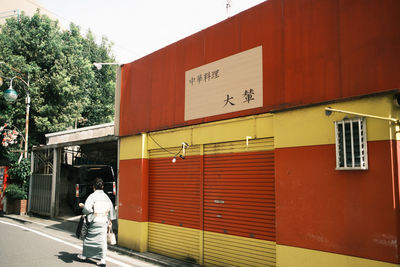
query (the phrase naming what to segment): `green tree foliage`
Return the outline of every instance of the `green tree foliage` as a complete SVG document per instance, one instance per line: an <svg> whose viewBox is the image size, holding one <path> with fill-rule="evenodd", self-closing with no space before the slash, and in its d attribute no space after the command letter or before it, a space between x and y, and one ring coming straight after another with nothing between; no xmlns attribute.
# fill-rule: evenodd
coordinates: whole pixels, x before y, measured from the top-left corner
<svg viewBox="0 0 400 267"><path fill-rule="evenodd" d="M101 44L96 44L93 33L89 32L83 37L78 26L71 24L69 30L62 30L57 22L37 12L33 17L22 15L18 18L8 19L6 23L1 26L0 39L0 60L8 64L0 64L0 75L4 77L13 77L17 75L27 81L29 76L29 89L31 100L29 139L30 145L45 144L44 134L75 128L110 122L113 120L114 110L115 68L103 68L99 71L93 66L93 62L114 62L111 52L112 43L103 37ZM9 80L5 79L0 95L0 124L5 122L15 125L21 130L25 129L25 91L27 87L19 79L14 79L13 87L19 94L17 102L10 104L5 101L2 94L9 87Z"/></svg>
<svg viewBox="0 0 400 267"><path fill-rule="evenodd" d="M9 177L7 183L8 185L5 193L8 198L15 199L27 199L27 195L29 190L30 166L30 160L25 158L19 160L18 155L13 153L7 154L9 164L9 168L8 173Z"/></svg>
<svg viewBox="0 0 400 267"><path fill-rule="evenodd" d="M9 201L25 199L27 199L27 192L24 191L21 186L20 186L16 184L9 184L5 190L5 195Z"/></svg>

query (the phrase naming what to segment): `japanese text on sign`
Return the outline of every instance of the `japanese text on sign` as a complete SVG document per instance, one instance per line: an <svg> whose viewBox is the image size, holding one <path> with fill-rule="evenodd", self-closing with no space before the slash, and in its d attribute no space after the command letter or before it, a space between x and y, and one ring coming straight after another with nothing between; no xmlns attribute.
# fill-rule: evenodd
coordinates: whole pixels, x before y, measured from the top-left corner
<svg viewBox="0 0 400 267"><path fill-rule="evenodd" d="M185 121L190 120L255 108L262 107L263 103L262 47L259 46L196 68L189 70L185 72Z"/></svg>
<svg viewBox="0 0 400 267"><path fill-rule="evenodd" d="M219 69L217 69L217 70L205 72L206 73L199 74L190 78L189 82L191 86L195 85L196 84L200 84L203 82L205 83L215 79L219 78Z"/></svg>

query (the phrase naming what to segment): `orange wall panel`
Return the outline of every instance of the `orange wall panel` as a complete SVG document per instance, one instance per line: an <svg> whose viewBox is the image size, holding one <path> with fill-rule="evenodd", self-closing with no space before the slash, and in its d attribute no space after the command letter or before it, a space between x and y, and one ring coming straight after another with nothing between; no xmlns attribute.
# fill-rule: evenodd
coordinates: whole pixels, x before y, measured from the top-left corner
<svg viewBox="0 0 400 267"><path fill-rule="evenodd" d="M176 45L173 44L155 52L152 55L151 71L152 79L151 87L146 90L151 89L151 103L148 107L148 113L150 113L150 128L154 129L158 127L165 128L175 123L175 99L176 67Z"/></svg>
<svg viewBox="0 0 400 267"><path fill-rule="evenodd" d="M295 0L293 1L284 1L283 7L284 25L284 47L285 81L285 102L294 105L300 105L332 99L340 97L340 78L339 55L338 28L339 19L338 4L336 0Z"/></svg>
<svg viewBox="0 0 400 267"><path fill-rule="evenodd" d="M119 218L122 219L144 222L148 221L148 159L133 159L129 160L120 160L119 173Z"/></svg>
<svg viewBox="0 0 400 267"><path fill-rule="evenodd" d="M341 50L342 72L342 84L343 92L348 96L353 96L372 91L382 91L386 89L400 88L399 70L400 46L400 32L399 21L400 1L396 0L355 0L351 1L345 0L339 0L341 20L340 23L340 34L339 38Z"/></svg>
<svg viewBox="0 0 400 267"><path fill-rule="evenodd" d="M400 0L270 0L195 34L157 51L143 58L122 67L120 127L121 136L243 116L263 113L284 108L288 108L400 88L400 69L398 65L400 58L400 29L397 15L400 11ZM263 46L263 107L188 121L184 121L185 95L185 71L219 60L259 45Z"/></svg>
<svg viewBox="0 0 400 267"><path fill-rule="evenodd" d="M240 46L240 21L239 17L235 16L228 19L214 26L204 30L204 35L205 49L206 53L204 55L206 64L235 54L241 52L242 50Z"/></svg>
<svg viewBox="0 0 400 267"><path fill-rule="evenodd" d="M269 3L257 6L256 8L251 9L251 15L241 17L240 32L240 46L242 51L262 45L263 49L263 84L264 88L263 101L264 108L257 110L256 113L266 112L284 102L284 77L283 68L284 64L283 59L283 37L282 8L279 1L269 1Z"/></svg>
<svg viewBox="0 0 400 267"><path fill-rule="evenodd" d="M151 70L150 72L151 64L150 56L135 61L135 64L127 64L122 67L121 80L120 118L120 135L123 136L133 132L145 132L149 127L151 113L150 112L149 107L151 107Z"/></svg>
<svg viewBox="0 0 400 267"><path fill-rule="evenodd" d="M275 186L274 163L274 151L263 151L261 152L234 153L211 155L204 156L204 230L206 231L271 241L275 241L276 234L275 227Z"/></svg>
<svg viewBox="0 0 400 267"><path fill-rule="evenodd" d="M398 226L396 225L398 213L398 209L394 209L392 174L391 146L389 141L368 142L369 169L365 171L335 171L335 145L288 148L276 150L277 244L293 246L366 258L395 263L399 261L397 251Z"/></svg>
<svg viewBox="0 0 400 267"><path fill-rule="evenodd" d="M159 223L196 229L200 229L201 221L200 217L202 205L202 197L200 194L201 168L201 160L200 156L188 156L183 160L179 158L174 164L171 160L171 157L150 159L149 166L149 221Z"/></svg>
<svg viewBox="0 0 400 267"><path fill-rule="evenodd" d="M176 81L175 87L176 86L174 95L175 99L175 106L173 107L175 116L175 125L179 125L184 124L185 93L185 73L186 71L205 64L204 53L204 30L198 33L193 35L186 38L182 41L177 43L177 48L176 59L177 60L175 77Z"/></svg>

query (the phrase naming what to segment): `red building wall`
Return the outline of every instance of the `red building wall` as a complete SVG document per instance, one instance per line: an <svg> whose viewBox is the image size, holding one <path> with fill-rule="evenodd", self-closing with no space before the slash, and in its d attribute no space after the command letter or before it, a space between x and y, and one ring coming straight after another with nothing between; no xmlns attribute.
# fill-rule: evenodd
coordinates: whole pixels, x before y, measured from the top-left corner
<svg viewBox="0 0 400 267"><path fill-rule="evenodd" d="M119 174L121 178L119 181L119 212L118 217L121 219L130 220L140 222L146 222L148 218L148 159L132 159L128 160L120 160Z"/></svg>
<svg viewBox="0 0 400 267"><path fill-rule="evenodd" d="M399 263L397 242L399 233L398 214L398 207L397 159L390 157L397 154L396 141L368 141L369 171L335 171L335 145L282 148L276 150L276 192L277 240L278 244L318 250L394 263Z"/></svg>
<svg viewBox="0 0 400 267"><path fill-rule="evenodd" d="M400 0L270 0L220 23L195 34L122 67L120 136L144 132L265 112L278 109L383 91L400 87L400 30L398 16L400 12ZM185 78L185 71L226 57L260 45L263 45L263 82L264 98L263 107L245 111L221 115L184 122Z"/></svg>

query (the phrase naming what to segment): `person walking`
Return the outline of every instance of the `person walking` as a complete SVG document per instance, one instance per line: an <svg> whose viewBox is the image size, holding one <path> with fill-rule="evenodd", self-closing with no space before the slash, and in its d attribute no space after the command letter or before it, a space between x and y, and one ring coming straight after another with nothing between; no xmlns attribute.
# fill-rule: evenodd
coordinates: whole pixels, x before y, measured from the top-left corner
<svg viewBox="0 0 400 267"><path fill-rule="evenodd" d="M109 197L103 191L104 184L102 178L96 178L93 186L94 192L90 194L85 203L79 203L79 207L83 209L82 212L87 215L89 224L88 233L83 242L83 252L77 256L80 260L84 261L88 258L93 258L101 260L96 265L102 266L106 266L107 238L107 228L112 226L112 220L116 219L115 212L113 205Z"/></svg>

